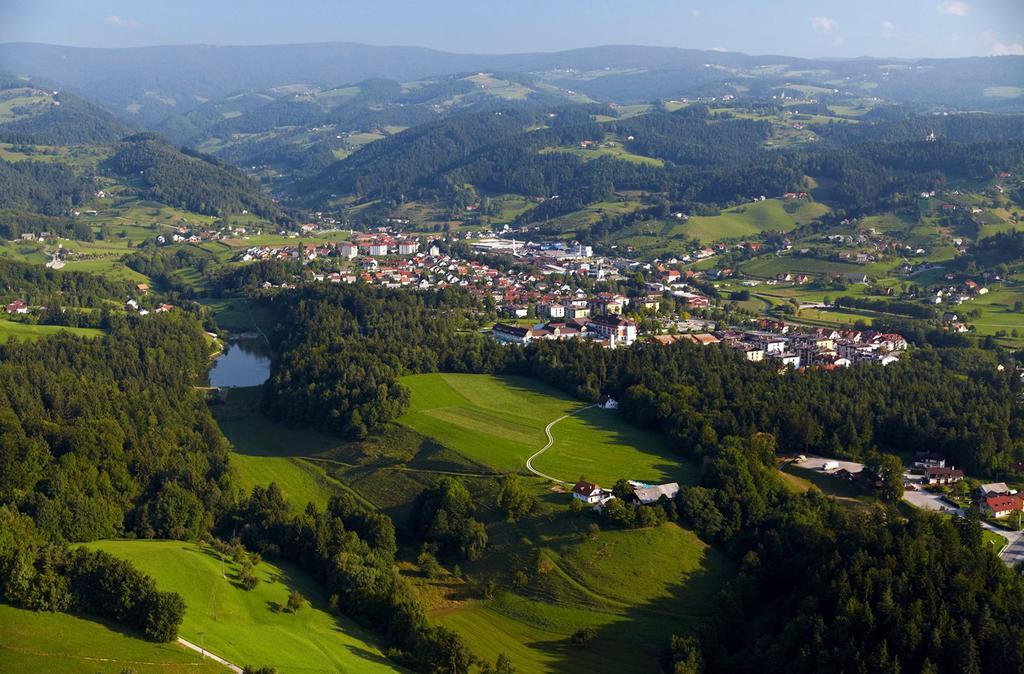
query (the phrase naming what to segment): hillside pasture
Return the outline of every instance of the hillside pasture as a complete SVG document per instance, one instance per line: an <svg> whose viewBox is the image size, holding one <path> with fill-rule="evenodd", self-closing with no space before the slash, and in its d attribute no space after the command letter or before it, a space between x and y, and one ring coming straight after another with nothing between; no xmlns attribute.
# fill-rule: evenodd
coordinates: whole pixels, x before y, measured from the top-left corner
<svg viewBox="0 0 1024 674"><path fill-rule="evenodd" d="M640 479L654 482L672 479L687 481L693 478L692 468L671 452L660 436L631 425L616 410L584 409L585 405L550 387L526 378L452 374L429 374L406 377L401 381L413 391L409 411L398 422L477 462L501 472L524 472L526 459L546 444L545 425L564 416L552 429L555 442L549 450L535 461L537 469L567 481L575 481L582 472L590 479L609 484L620 478Z"/></svg>
<svg viewBox="0 0 1024 674"><path fill-rule="evenodd" d="M237 581L239 566L210 548L187 541L103 541L87 545L132 562L138 569L154 578L160 589L178 592L184 598L187 609L179 634L193 643L204 643L209 650L232 662L274 667L282 674L293 672L350 672L354 674L398 671L372 643L370 634L350 620L329 614L323 589L315 580L290 564L261 562L255 570L260 582L253 590L245 591ZM292 589L300 590L308 604L293 614L283 609Z"/></svg>
<svg viewBox="0 0 1024 674"><path fill-rule="evenodd" d="M91 328L82 328L47 325L33 325L0 318L0 344L11 339L28 340L33 340L55 335L65 330L74 335L86 337L96 337L102 334L102 330Z"/></svg>
<svg viewBox="0 0 1024 674"><path fill-rule="evenodd" d="M678 224L668 235L683 234L705 243L724 239L741 238L755 235L765 231L789 231L822 215L828 211L827 207L820 203L807 201L799 202L784 202L778 199L767 199L763 201L756 201L727 209L715 216L692 216L687 222Z"/></svg>
<svg viewBox="0 0 1024 674"><path fill-rule="evenodd" d="M203 660L200 655L177 644L161 644L148 641L124 631L117 626L63 613L37 612L0 604L0 672L31 672L39 674L120 674L124 672L174 674L221 674L227 670L211 660Z"/></svg>

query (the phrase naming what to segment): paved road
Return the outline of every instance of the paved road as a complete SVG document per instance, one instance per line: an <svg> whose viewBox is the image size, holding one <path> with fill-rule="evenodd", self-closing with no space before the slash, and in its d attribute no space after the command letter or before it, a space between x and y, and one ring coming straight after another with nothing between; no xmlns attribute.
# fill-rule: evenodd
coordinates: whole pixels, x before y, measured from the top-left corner
<svg viewBox="0 0 1024 674"><path fill-rule="evenodd" d="M590 405L560 417L550 422L544 429L547 439L547 443L539 450L528 458L526 462L526 467L531 473L559 484L568 485L572 483L561 480L545 474L534 468L532 464L534 460L550 448L554 444L554 439L551 430L554 425L565 418L596 406L597 405Z"/></svg>
<svg viewBox="0 0 1024 674"><path fill-rule="evenodd" d="M243 674L242 668L210 652L191 642L179 637L177 642L186 647L202 654L204 658L208 658L223 665L237 674Z"/></svg>
<svg viewBox="0 0 1024 674"><path fill-rule="evenodd" d="M1014 566L1024 560L1024 532L1018 532L1008 531L983 521L980 523L983 528L1002 537L1006 540L1006 545L997 555L1009 566ZM916 507L923 509L961 517L966 516L964 509L953 506L938 494L922 490L914 491L906 490L903 499ZM921 478L917 476L911 476L907 474L907 482L919 483Z"/></svg>

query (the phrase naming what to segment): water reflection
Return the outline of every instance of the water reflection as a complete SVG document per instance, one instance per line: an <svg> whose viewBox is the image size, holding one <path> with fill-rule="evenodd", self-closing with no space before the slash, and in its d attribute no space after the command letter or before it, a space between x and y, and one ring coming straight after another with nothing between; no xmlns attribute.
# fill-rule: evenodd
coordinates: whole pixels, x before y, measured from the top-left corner
<svg viewBox="0 0 1024 674"><path fill-rule="evenodd" d="M265 339L261 338L244 338L231 340L222 354L216 358L214 365L209 374L210 385L217 387L245 387L261 385L269 378L271 361L269 349Z"/></svg>

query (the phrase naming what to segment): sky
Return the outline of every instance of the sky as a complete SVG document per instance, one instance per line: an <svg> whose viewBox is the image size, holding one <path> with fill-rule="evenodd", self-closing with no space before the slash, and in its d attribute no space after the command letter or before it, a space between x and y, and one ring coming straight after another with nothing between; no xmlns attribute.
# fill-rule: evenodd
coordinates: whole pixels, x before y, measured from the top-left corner
<svg viewBox="0 0 1024 674"><path fill-rule="evenodd" d="M1024 54L1024 0L621 0L224 0L0 0L0 42L33 42L92 47L128 47L177 44L243 45L333 41L347 41L378 45L412 45L465 53L497 53L549 51L608 44L653 45L812 57L940 57Z"/></svg>

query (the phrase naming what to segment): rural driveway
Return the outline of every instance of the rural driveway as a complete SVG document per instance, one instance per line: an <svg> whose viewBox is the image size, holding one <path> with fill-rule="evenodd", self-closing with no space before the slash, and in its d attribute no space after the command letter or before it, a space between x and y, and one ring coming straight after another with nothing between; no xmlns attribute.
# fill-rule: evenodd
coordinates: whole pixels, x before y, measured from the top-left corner
<svg viewBox="0 0 1024 674"><path fill-rule="evenodd" d="M531 473L559 484L567 485L572 483L561 480L545 474L534 468L532 464L534 460L550 448L554 444L554 439L551 430L555 424L571 415L579 413L587 409L595 407L597 405L589 405L562 416L552 421L545 427L544 431L547 438L547 443L539 450L528 458L526 462L526 467Z"/></svg>

